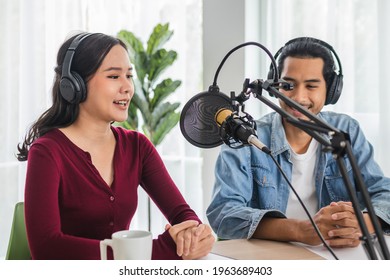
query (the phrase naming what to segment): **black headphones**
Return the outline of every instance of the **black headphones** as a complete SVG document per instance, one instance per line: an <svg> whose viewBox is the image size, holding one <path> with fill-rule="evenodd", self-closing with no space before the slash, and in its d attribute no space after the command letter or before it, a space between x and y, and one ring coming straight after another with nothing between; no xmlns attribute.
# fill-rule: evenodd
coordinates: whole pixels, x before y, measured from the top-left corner
<svg viewBox="0 0 390 280"><path fill-rule="evenodd" d="M60 92L62 97L67 101L72 104L77 104L84 101L87 95L87 91L85 83L82 77L76 72L71 70L71 66L74 55L76 50L79 45L85 38L89 37L93 33L82 33L76 37L72 42L68 48L63 62L61 79L60 82Z"/></svg>
<svg viewBox="0 0 390 280"><path fill-rule="evenodd" d="M302 41L307 41L319 44L331 52L336 59L337 63L338 72L334 71L332 75L327 83L327 94L325 102L325 105L331 104L335 104L338 100L341 94L343 85L343 79L342 68L340 60L337 54L334 50L332 46L325 42L321 40L309 37L301 37L290 40L286 44L281 48L280 48L274 56L275 61L282 52L285 47L293 43ZM271 63L267 78L276 80L281 77L275 77L275 73L274 69ZM333 62L335 60L332 58Z"/></svg>

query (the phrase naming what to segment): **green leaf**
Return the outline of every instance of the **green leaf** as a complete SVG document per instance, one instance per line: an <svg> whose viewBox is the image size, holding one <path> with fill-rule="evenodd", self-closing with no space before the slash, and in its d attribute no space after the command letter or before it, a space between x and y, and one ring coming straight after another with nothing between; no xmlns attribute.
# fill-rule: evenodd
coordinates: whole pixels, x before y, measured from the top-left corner
<svg viewBox="0 0 390 280"><path fill-rule="evenodd" d="M137 112L138 108L136 107L134 103L130 103L130 105L128 109L128 117L126 121L124 123L124 127L128 129L137 130L138 124L138 117Z"/></svg>
<svg viewBox="0 0 390 280"><path fill-rule="evenodd" d="M140 80L137 78L138 79L133 79L135 95L137 95L141 98L145 99L145 95L143 91L144 91L143 86Z"/></svg>
<svg viewBox="0 0 390 280"><path fill-rule="evenodd" d="M153 144L154 145L156 146L155 142L154 144L153 141L151 139L152 135L151 137L152 134L151 134L149 126L148 127L145 123L144 125L143 123L142 128L144 134Z"/></svg>
<svg viewBox="0 0 390 280"><path fill-rule="evenodd" d="M177 52L173 51L172 50L168 52L164 49L160 49L153 54L150 59L149 75L148 79L152 82L158 79L159 75L169 66L173 64L177 57Z"/></svg>
<svg viewBox="0 0 390 280"><path fill-rule="evenodd" d="M167 97L172 93L181 85L181 81L177 80L175 81L171 81L173 80L169 78L164 80L155 87L154 91L154 95L150 103L151 103L151 108L155 108L157 106Z"/></svg>
<svg viewBox="0 0 390 280"><path fill-rule="evenodd" d="M135 60L135 55L141 52L145 52L142 42L131 32L126 30L120 30L122 31L118 32L117 37L125 43L128 49L130 59L133 63Z"/></svg>
<svg viewBox="0 0 390 280"><path fill-rule="evenodd" d="M149 59L144 51L141 51L136 54L135 53L134 61L133 61L137 78L141 83L144 83L145 81L146 74L150 71L149 68L150 62L149 64Z"/></svg>
<svg viewBox="0 0 390 280"><path fill-rule="evenodd" d="M168 102L167 102L165 103L164 103L159 106L153 111L151 119L149 124L152 130L156 130L156 128L159 122L168 114L175 111L180 105L180 103L174 103L172 104Z"/></svg>
<svg viewBox="0 0 390 280"><path fill-rule="evenodd" d="M123 121L125 122L118 122L114 124L117 125L129 130L137 130L135 126L134 128L128 121Z"/></svg>
<svg viewBox="0 0 390 280"><path fill-rule="evenodd" d="M151 113L148 108L149 106L147 101L140 98L140 97L138 94L134 94L134 95L131 101L140 111L146 123L151 117Z"/></svg>
<svg viewBox="0 0 390 280"><path fill-rule="evenodd" d="M140 99L145 101L149 103L150 103L150 97L149 97L151 89L148 87L145 88L143 83L138 79L133 79L135 91L134 95L137 95Z"/></svg>
<svg viewBox="0 0 390 280"><path fill-rule="evenodd" d="M147 43L147 48L146 52L149 56L153 54L159 49L170 39L174 32L169 30L169 23L167 23L163 25L160 24L156 25Z"/></svg>
<svg viewBox="0 0 390 280"><path fill-rule="evenodd" d="M171 112L160 121L154 133L151 138L152 143L156 146L160 144L164 138L175 126L178 122L180 118L180 113L172 112Z"/></svg>
<svg viewBox="0 0 390 280"><path fill-rule="evenodd" d="M167 51L161 47L173 36L173 31L169 30L169 23L165 24L159 24L155 26L148 40L145 48L140 40L131 32L124 30L118 31L118 38L124 41L129 51L129 56L134 68L135 78L133 79L135 92L128 110L129 115L126 121L117 124L129 129L136 129L140 127L138 116L141 115L143 120L142 129L145 135L151 140L154 145L160 144L166 135L177 123L180 117L180 113L175 111L179 108L180 103L176 103L172 104L168 102L163 103L165 99L177 89L181 85L181 81L168 78L163 79L159 83L161 74L177 59L177 53L174 51Z"/></svg>

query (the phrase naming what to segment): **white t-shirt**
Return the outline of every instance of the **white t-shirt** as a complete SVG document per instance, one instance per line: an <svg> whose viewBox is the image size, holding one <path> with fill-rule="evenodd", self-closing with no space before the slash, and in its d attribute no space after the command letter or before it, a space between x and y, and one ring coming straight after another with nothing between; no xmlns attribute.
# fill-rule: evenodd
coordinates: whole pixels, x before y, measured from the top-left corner
<svg viewBox="0 0 390 280"><path fill-rule="evenodd" d="M319 143L315 140L313 138L306 153L302 154L296 154L291 148L291 158L293 166L292 169L292 176L291 183L308 210L312 217L317 211L318 203L316 196L315 185L315 171L317 159L317 150ZM307 215L298 200L294 192L290 189L290 193L286 211L287 218L298 219L307 219Z"/></svg>

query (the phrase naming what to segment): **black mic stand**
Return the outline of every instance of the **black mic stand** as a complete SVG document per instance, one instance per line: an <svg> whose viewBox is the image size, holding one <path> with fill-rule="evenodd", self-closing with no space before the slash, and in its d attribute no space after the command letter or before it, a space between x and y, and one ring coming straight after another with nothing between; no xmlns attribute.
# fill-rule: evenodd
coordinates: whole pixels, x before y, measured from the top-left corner
<svg viewBox="0 0 390 280"><path fill-rule="evenodd" d="M253 93L255 97L277 112L290 123L306 132L324 146L324 152L331 152L336 160L340 170L354 209L363 237L361 238L363 246L368 257L373 260L378 259L376 250L380 253L380 257L389 261L390 255L378 218L375 214L368 192L357 164L356 159L352 152L349 135L328 124L299 104L281 93L274 85L284 83L284 81L275 82L271 80L264 81L257 80L249 85L249 91ZM347 156L351 164L355 180L357 190L361 192L365 206L374 228L376 234L370 235L362 213L359 207L359 202L347 172L343 158L344 154ZM297 110L311 120L309 121L301 120L288 113L274 103L262 96L262 89L282 100L289 106ZM330 136L330 140L322 135L319 133L325 133Z"/></svg>

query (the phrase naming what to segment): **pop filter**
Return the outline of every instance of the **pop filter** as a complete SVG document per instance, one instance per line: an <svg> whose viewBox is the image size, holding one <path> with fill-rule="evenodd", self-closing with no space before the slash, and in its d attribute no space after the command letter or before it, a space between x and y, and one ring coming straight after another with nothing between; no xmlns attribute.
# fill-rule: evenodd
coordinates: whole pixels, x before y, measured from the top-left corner
<svg viewBox="0 0 390 280"><path fill-rule="evenodd" d="M223 108L234 111L230 98L217 90L211 91L202 92L196 95L189 100L184 107L181 113L180 122L180 128L183 135L186 139L188 141L195 146L202 148L211 148L219 146L223 143L219 131L219 127L215 120L215 116L218 111Z"/></svg>
<svg viewBox="0 0 390 280"><path fill-rule="evenodd" d="M181 112L180 121L180 129L185 139L195 146L202 148L212 148L221 145L223 142L220 135L220 129L215 119L216 113L223 108L235 111L232 104L232 99L222 93L220 93L217 84L217 80L219 73L228 57L237 50L248 45L254 45L263 49L271 59L273 67L277 70L277 66L272 54L262 45L256 42L248 42L239 45L227 53L218 67L214 77L213 85L209 87L208 91L197 94L188 101ZM240 99L241 95L237 101L240 103L243 102L247 99L244 93L244 99Z"/></svg>

